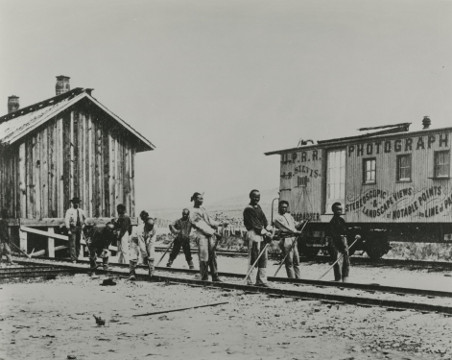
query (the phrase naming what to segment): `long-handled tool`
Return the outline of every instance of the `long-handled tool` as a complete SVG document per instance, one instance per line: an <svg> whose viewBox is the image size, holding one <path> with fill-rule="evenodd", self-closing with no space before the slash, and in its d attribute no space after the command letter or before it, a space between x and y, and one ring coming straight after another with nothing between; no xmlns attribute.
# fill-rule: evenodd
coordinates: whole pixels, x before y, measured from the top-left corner
<svg viewBox="0 0 452 360"><path fill-rule="evenodd" d="M321 280L336 264L343 258L344 254L345 253L341 253L341 254L336 260L328 269L318 280ZM361 238L358 234L355 238L355 240L349 247L349 249L353 247L357 241L361 239Z"/></svg>
<svg viewBox="0 0 452 360"><path fill-rule="evenodd" d="M287 257L289 255L293 248L297 243L297 238L296 236L292 243L290 248L289 249L286 253L285 257L283 259L280 263L274 275L275 278L276 276L284 264ZM300 231L300 235L299 233L300 236L306 226L310 220L308 219L303 225L303 226Z"/></svg>
<svg viewBox="0 0 452 360"><path fill-rule="evenodd" d="M21 249L16 245L12 242L9 243L12 245L20 252L28 258L31 258L31 255L27 254L24 250Z"/></svg>
<svg viewBox="0 0 452 360"><path fill-rule="evenodd" d="M133 317L147 316L167 313L181 311L199 308L205 307L209 307L223 305L230 303L228 302L221 302L217 303L203 305L200 305L183 308L174 309L170 310L166 310L153 312L148 313L140 314L133 315Z"/></svg>
<svg viewBox="0 0 452 360"><path fill-rule="evenodd" d="M259 254L256 260L248 272L245 277L245 283L249 277L254 269L254 268L258 262L261 257L264 253L269 245L269 243L267 243Z"/></svg>
<svg viewBox="0 0 452 360"><path fill-rule="evenodd" d="M156 266L160 266L159 265L165 256L166 254L169 250L173 244L174 242L177 238L177 236L169 245L160 259L156 265Z"/></svg>

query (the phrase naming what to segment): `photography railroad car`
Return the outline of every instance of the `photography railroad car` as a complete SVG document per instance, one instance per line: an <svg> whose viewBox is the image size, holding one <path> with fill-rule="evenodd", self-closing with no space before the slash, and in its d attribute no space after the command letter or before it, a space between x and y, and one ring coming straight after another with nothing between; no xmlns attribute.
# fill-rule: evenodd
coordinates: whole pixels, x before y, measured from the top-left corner
<svg viewBox="0 0 452 360"><path fill-rule="evenodd" d="M327 246L325 235L326 226L332 217L331 205L335 202L343 203L344 215L352 233L360 233L363 241L353 250L364 249L371 258L378 258L389 251L389 241L429 242L443 242L452 241L452 188L450 160L452 128L430 129L430 118L424 117L422 131L409 131L410 123L360 129L363 133L356 136L319 141L301 141L298 147L264 153L268 155L280 154L281 158L280 177L280 199L289 201L291 212L296 220L311 219L308 228L299 245L306 255L311 256Z"/></svg>

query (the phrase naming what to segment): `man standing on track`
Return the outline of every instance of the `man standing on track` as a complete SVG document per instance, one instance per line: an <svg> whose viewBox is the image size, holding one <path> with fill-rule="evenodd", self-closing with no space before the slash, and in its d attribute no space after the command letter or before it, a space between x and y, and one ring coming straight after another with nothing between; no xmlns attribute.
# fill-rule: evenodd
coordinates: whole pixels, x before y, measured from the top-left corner
<svg viewBox="0 0 452 360"><path fill-rule="evenodd" d="M268 225L268 221L259 204L260 198L260 192L255 189L249 193L250 203L244 210L243 214L244 220L244 224L247 230L246 239L248 242L248 250L249 254L248 261L248 270L251 273L247 280L249 285L253 285L251 277L254 270L252 267L263 250L264 251L256 265L258 268L256 279L256 285L261 286L268 287L266 272L267 262L268 258L267 249L264 249L268 241L271 241L271 233L266 228Z"/></svg>
<svg viewBox="0 0 452 360"><path fill-rule="evenodd" d="M116 222L116 228L118 231L117 241L118 255L118 263L127 263L127 254L129 246L129 238L132 231L131 221L130 217L126 213L126 207L122 204L117 205L118 218Z"/></svg>
<svg viewBox="0 0 452 360"><path fill-rule="evenodd" d="M143 226L139 226L136 231L136 235L131 236L130 244L129 280L136 280L136 271L135 271L141 251L142 253L144 264L148 266L149 272L148 271L149 277L152 277L154 270L154 265L155 257L154 246L156 238L155 219L149 216L149 214L142 212L140 216L144 221Z"/></svg>
<svg viewBox="0 0 452 360"><path fill-rule="evenodd" d="M227 223L220 223L212 219L208 214L205 208L202 207L203 201L203 196L201 193L195 192L191 198L194 203L194 207L191 212L190 217L190 221L194 227L196 240L197 240L198 246L201 280L208 280L208 267L210 267L212 281L221 281L218 276L217 262L216 257L216 235L215 230L220 226L227 226Z"/></svg>
<svg viewBox="0 0 452 360"><path fill-rule="evenodd" d="M348 230L344 219L341 217L342 213L342 207L341 203L337 202L332 205L333 217L330 222L329 231L329 235L332 239L331 248L333 255L333 260L337 261L334 266L334 271L335 281L341 281L346 282L348 278L350 269L349 253L347 239Z"/></svg>
<svg viewBox="0 0 452 360"><path fill-rule="evenodd" d="M190 247L190 240L189 236L192 228L192 225L189 218L190 213L188 209L184 208L182 212L182 218L178 219L174 223L169 225L170 230L176 237L174 241L172 250L166 267L170 267L178 255L182 246L184 252L185 258L189 266L189 269L194 269L194 265L192 259Z"/></svg>
<svg viewBox="0 0 452 360"><path fill-rule="evenodd" d="M302 233L297 230L302 228L303 224L302 222L297 224L291 215L288 211L289 203L284 200L280 200L278 208L278 215L274 221L274 226L278 229L283 232L293 233L296 236L288 237L283 237L280 241L280 246L283 251L283 255L285 258L285 266L288 278L301 278L300 269L299 253L297 243L297 236Z"/></svg>
<svg viewBox="0 0 452 360"><path fill-rule="evenodd" d="M86 218L85 213L82 209L79 208L80 200L77 196L71 199L72 204L72 208L67 209L65 216L65 225L68 231L69 243L69 248L70 258L73 263L76 263L80 253L80 241Z"/></svg>

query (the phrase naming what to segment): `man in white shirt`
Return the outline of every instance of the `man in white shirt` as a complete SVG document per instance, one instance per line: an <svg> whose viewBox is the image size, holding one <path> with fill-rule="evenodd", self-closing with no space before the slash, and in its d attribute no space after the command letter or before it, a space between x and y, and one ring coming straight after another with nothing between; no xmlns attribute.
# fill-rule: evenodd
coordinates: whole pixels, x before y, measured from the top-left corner
<svg viewBox="0 0 452 360"><path fill-rule="evenodd" d="M83 229L85 225L86 216L84 211L79 208L80 200L78 197L74 197L74 198L70 200L72 204L72 208L70 208L66 211L65 218L65 225L68 231L69 243L69 250L70 258L73 263L76 263L80 253L80 242Z"/></svg>
<svg viewBox="0 0 452 360"><path fill-rule="evenodd" d="M299 263L299 253L297 243L297 236L301 234L298 230L302 228L304 222L296 223L295 221L288 211L288 202L284 200L279 202L278 213L274 221L274 226L282 232L292 234L295 236L283 237L280 243L280 246L283 251L285 258L285 266L288 278L295 278L299 279L301 277Z"/></svg>

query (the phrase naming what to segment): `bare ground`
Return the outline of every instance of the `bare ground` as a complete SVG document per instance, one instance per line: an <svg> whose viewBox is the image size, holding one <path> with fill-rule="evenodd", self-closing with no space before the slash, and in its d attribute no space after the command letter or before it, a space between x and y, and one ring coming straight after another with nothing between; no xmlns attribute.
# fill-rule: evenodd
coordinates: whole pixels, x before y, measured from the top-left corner
<svg viewBox="0 0 452 360"><path fill-rule="evenodd" d="M375 307L360 307L271 297L234 291L230 292L182 285L166 285L162 283L137 282L133 283L118 278L116 286L99 286L103 278L94 280L85 275L78 275L40 283L4 284L0 286L0 359L7 359L201 359L333 359L338 360L381 359L452 359L451 317L435 314L410 311L391 311ZM140 317L132 316L144 313L226 301L225 305ZM105 326L97 326L93 314L99 315L107 321Z"/></svg>

